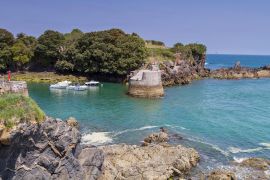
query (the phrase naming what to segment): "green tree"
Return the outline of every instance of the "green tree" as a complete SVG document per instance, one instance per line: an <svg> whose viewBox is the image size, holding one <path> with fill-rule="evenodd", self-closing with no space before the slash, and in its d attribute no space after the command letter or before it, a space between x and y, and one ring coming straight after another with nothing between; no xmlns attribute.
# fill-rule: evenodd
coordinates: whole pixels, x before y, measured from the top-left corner
<svg viewBox="0 0 270 180"><path fill-rule="evenodd" d="M13 44L15 40L13 34L6 30L7 29L1 29L0 27L0 71L5 71L12 66L12 56L11 47Z"/></svg>
<svg viewBox="0 0 270 180"><path fill-rule="evenodd" d="M33 55L33 51L31 51L31 49L26 46L23 42L19 41L12 46L11 50L13 58L13 60L15 64L16 70L22 70L25 65L29 62Z"/></svg>
<svg viewBox="0 0 270 180"><path fill-rule="evenodd" d="M103 31L88 33L84 34L78 41L76 45L76 49L78 50L76 54L75 69L81 72L88 73L95 73L119 75L120 76L125 75L131 71L137 69L143 64L146 57L146 49L145 45L144 40L136 35L131 35L126 33L119 29L110 29L112 30Z"/></svg>
<svg viewBox="0 0 270 180"><path fill-rule="evenodd" d="M62 58L61 55L61 53L64 49L63 45L64 41L64 35L56 31L48 30L38 38L38 42L37 46L35 50L35 58L37 61L36 63L41 66L44 67L48 68L52 68L55 64L57 60Z"/></svg>

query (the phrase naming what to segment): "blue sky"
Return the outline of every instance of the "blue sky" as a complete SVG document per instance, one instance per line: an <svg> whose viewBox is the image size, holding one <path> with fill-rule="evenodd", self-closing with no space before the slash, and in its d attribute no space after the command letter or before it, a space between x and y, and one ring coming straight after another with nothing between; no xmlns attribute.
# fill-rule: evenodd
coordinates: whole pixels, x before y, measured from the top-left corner
<svg viewBox="0 0 270 180"><path fill-rule="evenodd" d="M85 32L115 28L120 28L129 33L135 32L145 39L151 39L160 40L170 46L177 42L201 42L207 45L209 53L244 54L270 54L270 0L228 0L224 1L212 0L136 0L132 1L124 0L47 0L40 1L36 0L3 0L0 4L0 27L5 28L16 34L20 32L24 32L31 35L38 36L43 33L46 29L51 29L63 32L68 32L74 28L78 28Z"/></svg>

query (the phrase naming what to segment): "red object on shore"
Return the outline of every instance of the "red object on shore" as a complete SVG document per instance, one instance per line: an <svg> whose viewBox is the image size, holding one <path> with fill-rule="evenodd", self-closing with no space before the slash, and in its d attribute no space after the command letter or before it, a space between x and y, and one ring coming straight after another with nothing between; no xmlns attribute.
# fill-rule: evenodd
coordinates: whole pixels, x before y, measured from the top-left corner
<svg viewBox="0 0 270 180"><path fill-rule="evenodd" d="M11 79L11 71L8 71L8 81L12 80Z"/></svg>

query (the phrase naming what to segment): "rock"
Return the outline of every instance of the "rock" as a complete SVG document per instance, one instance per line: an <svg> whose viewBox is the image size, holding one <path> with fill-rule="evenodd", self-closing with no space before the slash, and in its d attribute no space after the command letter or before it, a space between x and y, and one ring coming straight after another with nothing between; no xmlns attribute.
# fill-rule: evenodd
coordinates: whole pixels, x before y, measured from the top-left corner
<svg viewBox="0 0 270 180"><path fill-rule="evenodd" d="M149 146L142 147L134 145L127 145L123 144L121 145L115 145L99 147L99 149L103 150L105 154L104 162L102 168L102 173L99 179L103 179L107 180L112 179L155 179L164 180L176 175L182 177L190 171L192 167L196 166L200 158L198 152L193 149L184 147L180 145L176 146L164 146L160 144L156 144Z"/></svg>
<svg viewBox="0 0 270 180"><path fill-rule="evenodd" d="M79 125L77 120L73 117L69 117L67 120L67 123L69 126L79 128Z"/></svg>
<svg viewBox="0 0 270 180"><path fill-rule="evenodd" d="M259 170L264 170L262 171L270 170L270 160L266 159L258 158L249 158L245 160L240 163L241 166L249 167Z"/></svg>
<svg viewBox="0 0 270 180"><path fill-rule="evenodd" d="M103 164L104 159L104 155L103 151L96 148L84 148L81 152L78 157L78 159L83 168L83 179L97 179L101 173L101 169Z"/></svg>
<svg viewBox="0 0 270 180"><path fill-rule="evenodd" d="M236 180L236 177L234 173L226 170L214 170L216 171L212 171L210 174L210 175L207 176L207 180Z"/></svg>
<svg viewBox="0 0 270 180"><path fill-rule="evenodd" d="M167 142L169 141L169 137L167 133L163 132L158 132L160 133L153 133L148 136L144 139L144 142L149 143L158 143Z"/></svg>
<svg viewBox="0 0 270 180"><path fill-rule="evenodd" d="M0 127L0 144L6 145L10 145L10 130L6 129L8 128Z"/></svg>
<svg viewBox="0 0 270 180"><path fill-rule="evenodd" d="M10 134L10 142L8 146L4 146L0 148L0 177L3 179L34 179L38 178L43 179L83 179L85 176L88 179L95 179L100 171L97 171L97 166L100 170L100 165L103 161L102 153L94 147L90 150L82 150L80 143L81 134L76 127L69 126L67 122L48 118L45 121L39 124L28 124L24 123L19 125L15 131Z"/></svg>

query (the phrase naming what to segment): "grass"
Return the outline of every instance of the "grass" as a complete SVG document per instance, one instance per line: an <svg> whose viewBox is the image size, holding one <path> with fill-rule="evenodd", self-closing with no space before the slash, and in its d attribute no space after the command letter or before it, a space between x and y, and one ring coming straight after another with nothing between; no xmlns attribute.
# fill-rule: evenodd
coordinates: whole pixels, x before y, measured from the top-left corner
<svg viewBox="0 0 270 180"><path fill-rule="evenodd" d="M40 83L55 83L57 82L66 80L79 83L87 81L87 78L82 76L67 75L63 75L57 74L53 72L26 72L24 73L13 73L11 79L17 81L22 81Z"/></svg>
<svg viewBox="0 0 270 180"><path fill-rule="evenodd" d="M174 54L170 49L166 48L148 48L149 58L148 56L147 61L155 60L160 62L168 60L175 60Z"/></svg>
<svg viewBox="0 0 270 180"><path fill-rule="evenodd" d="M38 123L42 122L45 118L45 114L39 107L31 98L18 94L6 94L0 96L0 124L4 124L3 125L8 128L11 128L21 122L27 122Z"/></svg>

